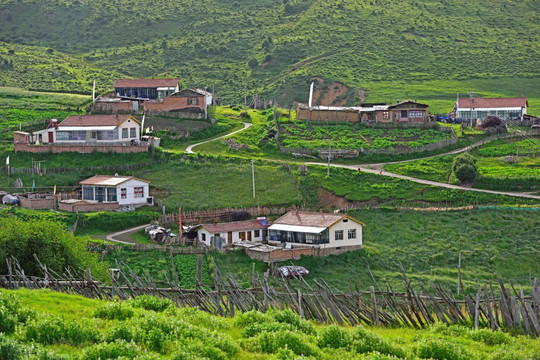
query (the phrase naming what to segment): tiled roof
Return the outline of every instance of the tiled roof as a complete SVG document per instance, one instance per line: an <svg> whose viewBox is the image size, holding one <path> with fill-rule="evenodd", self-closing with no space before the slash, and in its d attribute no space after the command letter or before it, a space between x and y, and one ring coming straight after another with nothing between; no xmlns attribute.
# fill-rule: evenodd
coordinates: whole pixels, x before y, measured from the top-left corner
<svg viewBox="0 0 540 360"><path fill-rule="evenodd" d="M60 123L58 127L63 127L67 126L71 127L78 126L76 127L85 126L117 126L121 124L130 118L135 121L140 122L134 118L130 115L120 115L72 115L67 118Z"/></svg>
<svg viewBox="0 0 540 360"><path fill-rule="evenodd" d="M319 227L329 227L342 219L346 217L351 218L344 214L336 214L326 213L312 212L298 211L292 210L287 213L281 217L274 221L274 224L281 224L298 226ZM353 219L359 223L362 223L354 219Z"/></svg>
<svg viewBox="0 0 540 360"><path fill-rule="evenodd" d="M486 108L497 108L520 107L528 107L528 103L527 98L523 97L518 98L472 98L472 105L473 109ZM464 108L469 109L471 106L471 98L459 98L459 108L462 109Z"/></svg>
<svg viewBox="0 0 540 360"><path fill-rule="evenodd" d="M119 79L115 80L114 87L117 88L128 88L132 87L136 88L137 87L141 88L150 87L177 87L179 83L179 79Z"/></svg>
<svg viewBox="0 0 540 360"><path fill-rule="evenodd" d="M170 95L170 97L174 97L191 96L204 96L204 94L202 94L194 90L190 89L185 89L174 93Z"/></svg>
<svg viewBox="0 0 540 360"><path fill-rule="evenodd" d="M111 186L115 186L132 179L148 183L150 182L144 180L138 179L132 176L121 176L113 175L115 176L107 175L96 175L87 179L86 179L79 182L80 185L92 185Z"/></svg>
<svg viewBox="0 0 540 360"><path fill-rule="evenodd" d="M203 224L202 227L206 229L208 232L213 233L231 232L240 231L254 230L263 229L267 228L267 226L263 226L256 220L247 220L245 221L241 221L225 223L207 224Z"/></svg>

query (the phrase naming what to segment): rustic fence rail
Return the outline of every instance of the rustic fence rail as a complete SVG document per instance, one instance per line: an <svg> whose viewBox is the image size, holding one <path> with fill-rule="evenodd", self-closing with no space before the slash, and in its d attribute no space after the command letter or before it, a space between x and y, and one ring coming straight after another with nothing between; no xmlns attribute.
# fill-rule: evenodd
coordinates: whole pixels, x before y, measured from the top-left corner
<svg viewBox="0 0 540 360"><path fill-rule="evenodd" d="M50 174L71 173L75 172L79 173L97 171L125 171L135 169L144 168L150 164L144 163L135 163L133 164L128 164L106 165L99 166L81 167L76 168L64 167L52 167L48 168L44 165L41 169L42 174ZM33 168L25 168L9 167L10 174L31 174L37 171ZM8 167L4 165L5 166L0 166L0 171L8 172ZM163 162L153 162L153 164L158 164L167 163L162 161Z"/></svg>
<svg viewBox="0 0 540 360"><path fill-rule="evenodd" d="M169 282L168 287L157 287L151 278L137 276L128 266L126 271L119 269L111 278L111 285L106 285L93 278L90 270L75 272L68 271L61 275L48 270L46 266L40 263L43 277L27 276L15 258L7 259L8 274L0 276L0 287L9 289L28 288L32 289L49 288L57 291L75 293L88 297L112 300L116 298L127 299L143 295L152 295L171 299L179 306L193 306L213 314L232 317L237 312L243 312L251 310L288 309L307 319L312 319L322 323L332 323L356 325L361 324L388 326L406 326L421 328L439 322L446 324L461 324L505 330L536 336L540 335L540 284L537 278L530 282L530 295L526 295L522 286L517 289L511 282L509 287L499 278L497 283L479 284L476 292L464 295L464 300L458 301L450 290L437 282L430 282L428 286L420 283L415 287L400 265L406 288L405 292L395 292L389 283L383 291L374 279L376 286L370 286L369 291L362 291L357 288L347 292L337 290L322 279L314 280L315 286L310 286L302 278L290 279L280 278L274 281L270 280L270 270L266 271L262 279L256 273L252 273L252 286L248 289L241 288L232 275L224 275L215 267L213 290L201 286L201 254L197 262L197 284L195 289L184 289L174 282Z"/></svg>

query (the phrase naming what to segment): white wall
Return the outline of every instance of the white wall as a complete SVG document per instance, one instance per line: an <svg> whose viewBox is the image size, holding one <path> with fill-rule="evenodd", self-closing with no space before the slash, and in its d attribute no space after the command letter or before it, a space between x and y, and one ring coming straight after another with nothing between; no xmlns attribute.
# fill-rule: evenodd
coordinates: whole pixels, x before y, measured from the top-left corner
<svg viewBox="0 0 540 360"><path fill-rule="evenodd" d="M211 237L215 236L219 236L224 239L224 243L228 244L228 232L212 233L208 232L205 228L201 227L198 231L198 237L199 241L203 242L208 246L210 246ZM248 241L248 232L251 232L251 241L262 241L263 229L259 229L259 236L255 238L255 230L247 230L241 231L245 233L245 240ZM238 243L242 241L240 237L240 231L232 231L232 243ZM206 235L205 241L203 241L202 233Z"/></svg>
<svg viewBox="0 0 540 360"><path fill-rule="evenodd" d="M118 141L130 141L133 139L140 139L140 128L141 124L131 119L128 119L118 127ZM123 128L127 128L128 133L128 137L123 139L122 134L122 129L125 129ZM135 137L131 137L130 134L130 128L135 128L136 130Z"/></svg>
<svg viewBox="0 0 540 360"><path fill-rule="evenodd" d="M148 183L133 179L131 179L117 186L117 198L119 205L146 204L147 200L149 196L149 185ZM135 198L134 187L143 187L143 198ZM126 199L121 199L121 189L124 188L127 190L127 195Z"/></svg>
<svg viewBox="0 0 540 360"><path fill-rule="evenodd" d="M362 225L350 219L342 219L342 220L330 228L329 229L329 244L321 244L321 247L334 247L351 246L362 245ZM348 229L356 229L356 239L348 239ZM343 240L335 240L335 230L343 230Z"/></svg>

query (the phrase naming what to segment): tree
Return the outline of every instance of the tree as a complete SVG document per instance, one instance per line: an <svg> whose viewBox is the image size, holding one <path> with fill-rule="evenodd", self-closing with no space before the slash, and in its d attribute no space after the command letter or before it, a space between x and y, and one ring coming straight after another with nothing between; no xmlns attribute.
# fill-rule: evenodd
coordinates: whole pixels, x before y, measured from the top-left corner
<svg viewBox="0 0 540 360"><path fill-rule="evenodd" d="M455 158L453 163L452 170L456 178L460 180L460 182L471 181L475 180L478 175L478 169L476 165L476 159L468 153L463 153Z"/></svg>
<svg viewBox="0 0 540 360"><path fill-rule="evenodd" d="M258 66L258 62L257 59L253 58L248 61L248 66L251 66L249 67L254 68Z"/></svg>
<svg viewBox="0 0 540 360"><path fill-rule="evenodd" d="M51 220L37 220L19 219L11 217L0 221L0 259L15 257L27 275L43 276L43 274L34 256L34 253L41 263L46 265L48 269L61 274L67 268L74 270L84 270L89 265L93 275L102 280L106 279L107 269L99 260L97 254L89 252L86 247L87 241L83 238L75 236L64 229L62 224ZM0 264L0 273L7 274L7 265L4 259Z"/></svg>

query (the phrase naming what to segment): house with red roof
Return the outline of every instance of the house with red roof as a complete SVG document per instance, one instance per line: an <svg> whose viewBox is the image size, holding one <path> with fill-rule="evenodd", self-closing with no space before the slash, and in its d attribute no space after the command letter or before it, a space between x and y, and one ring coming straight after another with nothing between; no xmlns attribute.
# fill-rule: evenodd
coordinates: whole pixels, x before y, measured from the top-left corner
<svg viewBox="0 0 540 360"><path fill-rule="evenodd" d="M527 113L528 101L526 97L506 98L476 98L470 97L468 98L458 98L454 106L453 111L454 117L463 120L473 120L480 119L482 120L488 116L496 116L504 120L509 120L522 119Z"/></svg>
<svg viewBox="0 0 540 360"><path fill-rule="evenodd" d="M216 243L216 241L229 246L245 241L250 242L261 242L266 240L267 236L267 230L271 223L264 217L256 218L258 219L223 223L205 224L199 225L196 229L199 242L211 247L216 247ZM217 246L219 249L222 246Z"/></svg>
<svg viewBox="0 0 540 360"><path fill-rule="evenodd" d="M82 200L98 202L117 202L119 206L132 205L146 205L149 198L149 182L144 180L139 179L132 176L121 176L116 174L112 176L108 175L96 175L79 182L82 187Z"/></svg>

